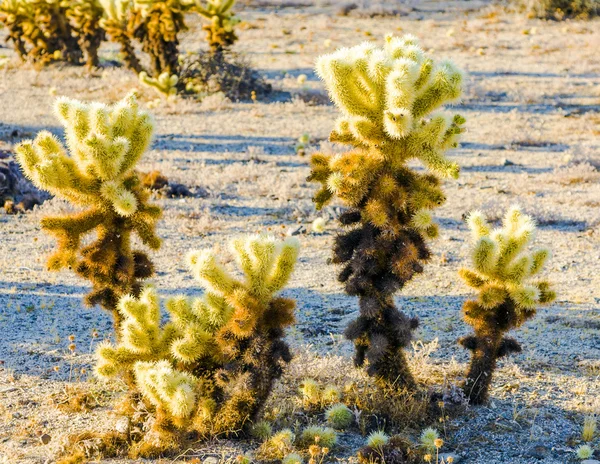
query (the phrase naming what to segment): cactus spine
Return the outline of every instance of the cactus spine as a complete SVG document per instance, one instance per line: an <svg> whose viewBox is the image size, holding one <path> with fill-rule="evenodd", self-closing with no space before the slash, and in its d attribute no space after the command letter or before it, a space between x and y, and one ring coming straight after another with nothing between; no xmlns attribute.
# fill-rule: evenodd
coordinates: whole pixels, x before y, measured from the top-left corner
<svg viewBox="0 0 600 464"><path fill-rule="evenodd" d="M134 168L149 145L154 127L150 116L138 108L135 94L131 94L113 106L96 103L86 104L66 98L59 98L55 106L56 114L65 128L69 154L58 138L46 131L40 132L34 140L21 143L16 148L17 158L27 176L38 187L83 208L83 211L56 217L44 217L41 222L42 228L58 239L58 250L48 259L48 267L54 271L68 266L93 283L93 289L85 299L89 305L99 304L113 313L116 329L120 324L120 313L116 308L119 297L129 294L138 295L141 288L141 280L153 275L153 267L146 253L131 249L131 235L134 231L146 246L157 250L161 243L154 230L155 224L161 214L160 208L149 203L149 192L143 188ZM95 230L97 237L89 245L82 245L82 238Z"/></svg>
<svg viewBox="0 0 600 464"><path fill-rule="evenodd" d="M245 280L239 280L228 273L211 250L190 253L188 260L193 273L205 290L204 297L191 300L184 297L171 298L165 303L170 321L161 326L158 296L154 288L146 288L139 298L125 297L120 302L118 308L124 318L118 345L102 344L97 351L98 362L96 372L103 378L121 374L133 380L133 385L156 410L157 422L154 431L165 438L176 436L178 431L193 431L202 436L238 431L259 413L271 390L273 383L282 373L282 365L290 361L291 357L287 344L283 341L284 329L294 322L294 301L276 295L290 279L300 246L294 238L279 242L269 236L252 236L232 241L231 248Z"/></svg>
<svg viewBox="0 0 600 464"><path fill-rule="evenodd" d="M479 299L466 301L463 308L464 320L474 328L474 334L461 339L460 343L473 353L464 389L467 396L473 404L481 404L487 401L493 373L498 358L521 351L521 346L515 339L504 337L507 332L520 326L535 315L537 306L551 302L557 297L547 280L531 280L541 272L551 252L543 247L530 252L526 248L534 238L535 224L531 217L522 213L519 207L513 206L507 211L501 228L493 230L479 211L472 212L467 219L473 238L473 246L471 251L472 269L463 268L458 272L466 284L479 292Z"/></svg>
<svg viewBox="0 0 600 464"><path fill-rule="evenodd" d="M409 317L395 307L392 295L417 273L422 272L424 262L431 256L425 240L437 236L437 227L432 221L431 210L446 201L438 177L458 177L459 167L444 156L446 150L457 145L465 118L440 112L439 107L460 98L463 74L449 61L435 62L420 49L415 38L408 35L401 38L388 36L383 48L367 43L323 56L317 61L317 71L324 81L332 99L342 114L330 136L331 141L351 145L353 150L340 155L315 154L312 158L312 171L309 179L323 185L314 197L318 210L336 196L349 208L338 220L350 229L336 237L333 262L343 264L339 277L348 294L359 296L360 314L346 329L346 336L354 341L356 349L355 364L359 366L369 360L368 372L385 385L414 388L415 381L409 370L403 350L409 343L419 321ZM407 167L407 160L419 159L430 170L428 174L419 173Z"/></svg>

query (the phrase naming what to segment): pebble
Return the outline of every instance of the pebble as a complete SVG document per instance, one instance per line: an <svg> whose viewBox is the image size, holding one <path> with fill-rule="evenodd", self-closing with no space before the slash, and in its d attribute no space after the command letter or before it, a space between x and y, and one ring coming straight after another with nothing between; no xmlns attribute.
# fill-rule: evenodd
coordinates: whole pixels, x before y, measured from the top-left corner
<svg viewBox="0 0 600 464"><path fill-rule="evenodd" d="M43 444L46 445L51 441L51 437L50 435L45 433L46 434L41 435L40 439Z"/></svg>
<svg viewBox="0 0 600 464"><path fill-rule="evenodd" d="M531 457L537 459L544 459L550 455L550 449L546 446L542 444L535 444L525 452L525 457Z"/></svg>
<svg viewBox="0 0 600 464"><path fill-rule="evenodd" d="M504 159L502 164L504 165L502 166L514 166L515 164L515 163L508 159Z"/></svg>
<svg viewBox="0 0 600 464"><path fill-rule="evenodd" d="M127 434L129 432L130 426L130 422L129 418L125 417L123 417L116 422L115 426L115 430L119 433L123 434Z"/></svg>
<svg viewBox="0 0 600 464"><path fill-rule="evenodd" d="M299 225L297 226L292 228L288 230L287 235L290 236L295 236L300 235L300 234L305 232L305 229L303 225Z"/></svg>
<svg viewBox="0 0 600 464"><path fill-rule="evenodd" d="M600 461L593 459L586 459L588 460L581 461L581 463L579 464L600 464Z"/></svg>

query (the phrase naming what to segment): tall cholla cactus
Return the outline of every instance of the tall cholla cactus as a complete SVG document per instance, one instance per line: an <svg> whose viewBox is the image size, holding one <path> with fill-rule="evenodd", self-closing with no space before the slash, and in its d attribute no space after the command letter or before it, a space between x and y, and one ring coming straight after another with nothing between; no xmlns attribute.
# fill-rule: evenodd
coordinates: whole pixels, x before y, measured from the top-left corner
<svg viewBox="0 0 600 464"><path fill-rule="evenodd" d="M231 12L236 0L206 0L205 6L200 0L196 0L196 6L195 11L210 21L210 24L204 25L203 28L207 34L207 39L212 53L220 53L227 49L235 43L238 38L234 30L235 25L241 21Z"/></svg>
<svg viewBox="0 0 600 464"><path fill-rule="evenodd" d="M47 131L40 132L35 140L23 142L16 147L17 158L27 176L36 186L85 209L80 212L57 217L43 217L41 227L58 238L58 250L49 258L48 265L52 271L70 266L80 275L92 281L94 290L85 298L89 305L100 304L106 309L112 311L115 319L115 328L119 327L120 313L116 308L118 300L123 295L139 293L142 280L152 275L153 267L145 252L131 250L131 233L135 232L149 248L158 249L161 241L154 233L155 224L161 214L160 208L148 203L150 193L143 188L134 168L149 145L153 131L153 123L150 116L138 108L135 94L131 94L113 106L96 103L86 104L66 98L58 99L55 106L56 113L65 129L69 154L58 139ZM96 231L95 240L85 246L81 243L83 236Z"/></svg>
<svg viewBox="0 0 600 464"><path fill-rule="evenodd" d="M0 22L5 23L9 31L8 39L14 43L15 49L22 60L31 60L35 62L47 63L53 61L64 60L74 64L79 64L83 55L76 39L76 35L66 15L66 8L61 0L2 0L0 4Z"/></svg>
<svg viewBox="0 0 600 464"><path fill-rule="evenodd" d="M143 69L136 55L127 26L131 5L131 0L99 0L103 10L103 16L100 21L101 26L106 32L110 39L120 45L120 56L127 68L138 74L143 71Z"/></svg>
<svg viewBox="0 0 600 464"><path fill-rule="evenodd" d="M156 77L165 72L171 75L179 73L179 43L178 34L182 31L187 30L184 20L184 13L192 5L186 0L133 0L132 13L128 25L129 32L141 42L143 51L149 55L151 76Z"/></svg>
<svg viewBox="0 0 600 464"><path fill-rule="evenodd" d="M68 0L63 2L66 16L70 22L73 29L73 33L77 38L79 46L85 55L86 65L89 68L97 67L99 64L98 50L105 37L105 30L99 25L103 14L103 10L98 0Z"/></svg>
<svg viewBox="0 0 600 464"><path fill-rule="evenodd" d="M424 239L437 237L438 229L432 221L431 210L446 201L438 177L458 177L459 167L444 156L446 150L456 146L465 121L463 117L438 111L442 105L457 100L461 94L462 74L450 61L436 63L420 49L415 38L408 35L401 38L388 36L382 49L371 43L339 50L318 60L317 70L342 114L330 136L331 141L352 145L352 151L338 155L314 154L310 179L323 185L314 198L319 210L336 195L349 209L340 216L340 223L352 228L336 237L333 262L345 265L338 276L349 294L359 296L360 316L346 329L346 336L354 341L356 349L355 363L358 367L369 361L368 371L386 385L414 387L415 382L408 368L403 350L408 344L419 321L408 317L394 306L393 294L417 273L423 271L423 263L431 256ZM417 158L432 172L423 174L408 168L407 161Z"/></svg>
<svg viewBox="0 0 600 464"><path fill-rule="evenodd" d="M191 300L184 297L170 298L165 304L170 320L161 326L158 296L153 288L147 288L138 299L127 296L120 301L119 310L124 318L119 345L103 344L97 350L98 362L96 372L102 377L111 377L120 374L134 381L133 385L156 410L154 437L147 437L140 446L141 454L150 455L175 442L179 433L193 431L202 436L239 431L247 420L255 418L268 397L274 381L281 375L283 363L290 362L291 356L287 344L283 341L284 329L294 322L294 301L276 295L287 284L294 267L300 245L294 238L279 242L269 236L252 236L232 241L232 251L245 279L239 280L228 273L212 251L192 252L188 258L192 271L205 290L204 297ZM161 446L153 445L157 436Z"/></svg>
<svg viewBox="0 0 600 464"><path fill-rule="evenodd" d="M459 273L463 280L471 287L479 290L479 299L465 302L463 310L466 322L474 327L475 334L462 338L459 342L473 353L465 387L465 392L473 404L481 404L487 400L490 386L497 359L512 353L521 351L521 346L515 339L504 337L507 332L520 326L535 315L537 305L551 303L557 296L546 280L533 280L541 271L550 254L548 249L542 248L529 252L526 248L534 238L535 224L532 218L522 213L519 207L513 206L507 211L502 228L492 230L482 214L476 211L470 214L468 222L473 238L473 247L471 253L473 269L461 269Z"/></svg>

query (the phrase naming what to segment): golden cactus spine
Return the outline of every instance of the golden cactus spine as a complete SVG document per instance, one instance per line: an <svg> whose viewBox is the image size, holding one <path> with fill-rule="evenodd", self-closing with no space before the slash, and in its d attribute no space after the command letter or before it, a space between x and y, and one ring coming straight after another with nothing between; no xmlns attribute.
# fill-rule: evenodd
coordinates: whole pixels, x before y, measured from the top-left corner
<svg viewBox="0 0 600 464"><path fill-rule="evenodd" d="M403 349L408 346L418 321L397 310L392 295L417 273L421 272L430 254L425 240L437 237L438 230L432 219L432 211L446 200L439 177L458 177L459 167L444 155L447 150L457 145L465 119L461 116L440 111L441 106L457 101L462 91L462 73L449 61L436 62L421 49L413 36L400 37L388 36L382 48L370 42L323 56L317 61L317 70L341 114L330 136L330 141L351 145L350 151L338 155L316 154L311 158L312 170L309 180L320 183L321 187L313 199L319 209L336 196L349 208L338 220L350 229L336 237L333 262L344 265L338 277L348 293L359 297L360 315L346 329L346 336L354 341L356 349L355 363L360 367L368 359L368 372L378 378L383 385L415 387L415 381L408 368ZM422 174L410 168L406 163L412 159L420 160L431 173Z"/></svg>
<svg viewBox="0 0 600 464"><path fill-rule="evenodd" d="M188 260L193 273L205 290L204 297L191 300L182 296L168 299L165 306L170 318L166 324L161 324L159 298L155 290L148 286L138 298L124 296L118 305L123 321L119 342L115 345L104 343L98 347L96 373L102 377L124 376L156 412L157 421L153 433L158 435L161 446L152 446L150 437L137 445L145 456L159 453L163 447L179 442L190 431L200 437L240 431L247 421L256 417L268 397L274 381L281 375L283 366L291 357L287 344L283 341L284 329L294 322L294 301L277 296L288 281L294 268L299 246L296 240L290 239L280 242L268 236L250 236L232 241L231 248L244 278L240 280L231 275L210 250L190 253Z"/></svg>
<svg viewBox="0 0 600 464"><path fill-rule="evenodd" d="M56 114L64 127L68 151L56 137L47 131L40 132L34 140L23 142L16 147L17 158L25 174L38 187L68 201L83 210L61 216L49 216L42 218L41 227L58 239L58 250L48 259L48 267L54 271L68 266L93 283L93 290L85 297L89 305L99 304L113 314L116 329L120 327L120 314L117 308L118 299L127 294L139 295L142 280L152 275L154 266L142 250L133 250L131 246L132 233L136 233L144 245L157 250L161 243L155 232L155 225L161 214L160 208L149 203L149 192L143 188L134 167L150 144L154 126L150 115L139 109L135 94L131 94L111 107L96 102L88 104L66 98L59 98L55 105ZM92 242L84 246L82 239L94 231L96 235Z"/></svg>
<svg viewBox="0 0 600 464"><path fill-rule="evenodd" d="M520 326L535 315L537 306L552 302L557 297L548 280L536 280L551 252L545 248L528 251L527 247L533 240L536 228L533 219L522 212L519 207L513 206L507 211L501 228L493 229L480 212L475 211L468 216L468 224L472 234L473 242L471 253L472 268L463 268L458 272L466 284L479 292L479 299L466 301L463 308L464 320L474 328L474 335L463 337L459 342L466 348L472 351L472 357L464 389L467 396L473 404L481 404L487 401L490 387L497 360L512 353L521 351L521 346L515 339L506 337L506 333Z"/></svg>

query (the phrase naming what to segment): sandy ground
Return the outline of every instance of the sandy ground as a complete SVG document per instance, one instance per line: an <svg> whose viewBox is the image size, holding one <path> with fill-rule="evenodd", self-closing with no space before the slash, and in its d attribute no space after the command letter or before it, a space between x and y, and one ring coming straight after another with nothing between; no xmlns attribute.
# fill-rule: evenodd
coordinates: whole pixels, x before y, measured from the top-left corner
<svg viewBox="0 0 600 464"><path fill-rule="evenodd" d="M189 250L225 244L231 235L269 230L282 236L301 227L302 254L287 294L298 300L298 323L288 337L294 348L309 357L328 353L342 365L347 364L353 347L339 335L356 313L356 300L345 295L335 278L335 268L326 265L334 233L336 206L318 214L310 201L316 186L307 183L308 159L295 154L296 138L307 132L313 149L336 150L326 140L337 112L331 104L307 105L300 97L323 89L312 69L317 55L367 39L381 40L386 33L414 33L436 57L450 57L469 74L463 101L455 107L469 120L462 145L450 154L462 167L461 179L445 183L448 201L437 213L443 234L433 245L434 257L424 274L414 279L397 297L398 306L422 319L417 338L425 343L439 342L429 361L435 368L468 361L467 354L455 342L469 330L460 317L460 307L469 293L455 272L467 257L468 235L462 216L477 207L496 219L507 205L517 202L539 222L538 244L549 245L555 254L547 270L559 293L557 301L515 334L524 346L523 354L501 362L489 407L471 409L465 417L450 422L445 451L453 451L463 463L573 463L585 414L600 413L600 64L600 21L543 22L508 13L482 2L414 2L403 17L367 18L335 16L337 5L271 1L240 12L247 23L236 46L278 90L269 100L246 103L175 101L156 107L156 139L140 168L159 169L174 181L209 191L207 198L156 199L166 212L158 230L165 244L152 258L160 271L153 281L164 295L199 292L181 257ZM51 463L68 433L89 429L105 430L115 426L109 403L119 385L100 385L90 375L95 329L103 339L111 335L110 318L99 310L82 307L81 298L89 286L69 272L49 273L43 265L54 240L39 231L39 217L66 208L54 199L25 215L0 215L0 463ZM51 110L53 94L112 102L138 85L134 75L109 65L93 74L74 68L36 70L19 64L7 47L0 54L8 57L0 71L0 148L6 148L44 128L61 134ZM86 413L64 412L59 406L71 385L97 392L99 406ZM235 455L236 444L217 442L195 451L197 457ZM203 45L199 22L190 17L191 30L183 35L182 49L192 51ZM325 234L311 233L310 223L321 215L329 220ZM340 450L339 461L348 460L355 450L348 444ZM78 350L72 356L67 348L69 335L74 334ZM110 61L117 51L104 44L101 57ZM149 89L141 89L145 102L156 98ZM50 444L41 443L41 434L51 435ZM300 73L308 76L306 84L297 83ZM593 445L600 450L598 435Z"/></svg>

